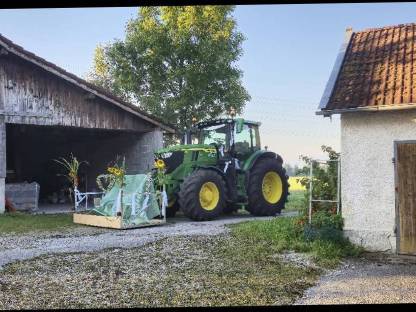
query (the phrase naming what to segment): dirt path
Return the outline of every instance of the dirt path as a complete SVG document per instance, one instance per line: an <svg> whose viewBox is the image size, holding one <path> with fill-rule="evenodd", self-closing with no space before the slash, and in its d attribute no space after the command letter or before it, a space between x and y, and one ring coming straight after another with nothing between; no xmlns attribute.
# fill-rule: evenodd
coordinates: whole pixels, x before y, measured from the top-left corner
<svg viewBox="0 0 416 312"><path fill-rule="evenodd" d="M321 277L317 285L307 290L302 298L298 300L295 304L307 305L312 304L370 304L397 303L416 303L416 264L412 263L394 263L384 260L379 261L375 260L361 259L345 261L337 270L329 272Z"/></svg>
<svg viewBox="0 0 416 312"><path fill-rule="evenodd" d="M185 218L176 218L170 219L166 225L161 226L126 230L116 230L88 227L82 227L59 232L49 233L31 233L17 236L11 235L6 235L0 236L0 269L7 264L19 260L24 260L46 254L67 253L87 251L97 251L109 248L129 248L142 246L145 244L156 241L169 236L192 235L215 235L225 233L229 230L224 225L251 220L265 220L272 217L254 217L246 215L237 215L222 218L218 220L203 222L192 222ZM289 213L282 213L282 216L292 215Z"/></svg>

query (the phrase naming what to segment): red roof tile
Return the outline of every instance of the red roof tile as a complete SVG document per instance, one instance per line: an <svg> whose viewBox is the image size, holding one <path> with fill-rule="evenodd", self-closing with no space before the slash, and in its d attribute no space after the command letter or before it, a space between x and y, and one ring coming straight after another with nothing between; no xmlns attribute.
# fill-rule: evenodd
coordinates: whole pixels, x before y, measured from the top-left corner
<svg viewBox="0 0 416 312"><path fill-rule="evenodd" d="M322 110L327 111L346 109L378 108L382 106L391 106L416 103L416 23L378 28L372 28L357 32L353 32L347 49L345 53L344 59L328 101Z"/></svg>

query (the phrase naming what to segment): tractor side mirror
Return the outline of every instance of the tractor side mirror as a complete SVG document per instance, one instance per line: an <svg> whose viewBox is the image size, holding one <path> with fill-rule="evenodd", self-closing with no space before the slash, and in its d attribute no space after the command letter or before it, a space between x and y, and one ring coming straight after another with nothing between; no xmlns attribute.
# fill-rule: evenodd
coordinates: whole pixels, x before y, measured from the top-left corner
<svg viewBox="0 0 416 312"><path fill-rule="evenodd" d="M238 118L237 120L236 118L236 132L237 134L242 132L244 124L244 120L242 118Z"/></svg>

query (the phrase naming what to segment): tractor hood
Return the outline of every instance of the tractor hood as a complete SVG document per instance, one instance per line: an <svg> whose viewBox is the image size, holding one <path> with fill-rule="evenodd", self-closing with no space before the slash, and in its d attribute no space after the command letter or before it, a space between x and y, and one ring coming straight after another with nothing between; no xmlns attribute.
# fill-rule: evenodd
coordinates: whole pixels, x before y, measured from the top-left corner
<svg viewBox="0 0 416 312"><path fill-rule="evenodd" d="M190 151L195 151L202 150L208 152L216 152L216 148L212 145L202 144L190 144L186 145L176 145L164 148L161 149L155 152L156 155L160 155L166 153L174 152L179 151L185 151L183 152Z"/></svg>
<svg viewBox="0 0 416 312"><path fill-rule="evenodd" d="M212 145L200 144L192 144L188 145L178 145L172 146L158 150L155 154L155 159L160 159L164 161L166 168L166 172L167 174L171 173L180 167L183 169L186 167L191 167L189 166L198 159L203 162L207 162L211 163L217 159L217 152L216 148Z"/></svg>

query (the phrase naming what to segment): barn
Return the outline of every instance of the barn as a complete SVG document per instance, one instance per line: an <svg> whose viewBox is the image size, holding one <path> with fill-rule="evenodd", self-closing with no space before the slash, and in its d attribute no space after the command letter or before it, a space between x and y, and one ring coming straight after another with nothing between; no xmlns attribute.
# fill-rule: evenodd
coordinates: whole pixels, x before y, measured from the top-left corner
<svg viewBox="0 0 416 312"><path fill-rule="evenodd" d="M352 241L374 251L384 251L402 254L416 254L416 24L412 23L357 31L347 29L345 37L321 100L317 114L325 116L340 114L341 126L341 196L345 235Z"/></svg>
<svg viewBox="0 0 416 312"><path fill-rule="evenodd" d="M84 167L81 178L82 182L81 191L92 190L96 187L95 179L98 174L105 172L107 164L118 156L125 156L127 169L127 173L140 173L148 170L153 165L153 151L162 146L162 133L174 133L173 127L142 111L135 106L41 58L26 50L0 35L0 213L4 213L5 192L20 210L38 210L43 204L47 208L52 194L58 194L65 185L65 179L58 175L59 169L53 159L67 157L72 153L79 159L88 161L89 165ZM35 192L30 188L35 184Z"/></svg>

